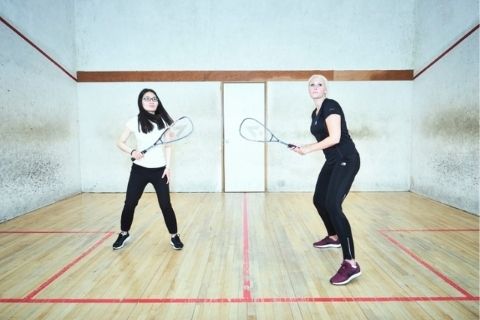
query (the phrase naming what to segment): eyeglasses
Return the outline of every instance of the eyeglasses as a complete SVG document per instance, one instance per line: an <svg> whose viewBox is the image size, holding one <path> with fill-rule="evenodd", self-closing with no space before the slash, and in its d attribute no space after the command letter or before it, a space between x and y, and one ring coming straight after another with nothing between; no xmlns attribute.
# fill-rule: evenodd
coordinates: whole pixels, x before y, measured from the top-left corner
<svg viewBox="0 0 480 320"><path fill-rule="evenodd" d="M147 97L143 97L143 98L142 100L146 102L153 101L151 102L156 102L159 100L155 97L151 97L153 98Z"/></svg>

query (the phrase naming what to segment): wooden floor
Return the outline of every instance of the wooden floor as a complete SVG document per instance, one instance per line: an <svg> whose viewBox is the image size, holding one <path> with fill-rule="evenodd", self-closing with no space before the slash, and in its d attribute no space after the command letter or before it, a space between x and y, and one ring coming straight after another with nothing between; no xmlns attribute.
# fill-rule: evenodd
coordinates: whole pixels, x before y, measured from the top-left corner
<svg viewBox="0 0 480 320"><path fill-rule="evenodd" d="M364 273L348 285L337 287L329 284L329 279L341 264L341 249L314 249L311 244L325 235L325 230L312 205L310 193L197 193L171 194L185 248L181 251L172 250L167 232L154 195L149 193L141 199L131 232L132 240L125 248L114 252L111 247L117 232L125 194L82 194L54 204L0 225L0 319L479 319L479 218L410 193L351 193L343 204L354 231L357 259Z"/></svg>

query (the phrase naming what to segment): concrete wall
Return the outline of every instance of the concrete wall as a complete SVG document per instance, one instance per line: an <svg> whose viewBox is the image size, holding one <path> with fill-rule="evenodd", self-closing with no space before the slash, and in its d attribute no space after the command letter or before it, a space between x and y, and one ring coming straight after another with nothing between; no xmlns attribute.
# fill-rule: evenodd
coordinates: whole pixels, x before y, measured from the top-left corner
<svg viewBox="0 0 480 320"><path fill-rule="evenodd" d="M222 192L222 119L220 83L107 83L105 84L79 84L78 89L80 116L80 148L82 172L82 191L87 192L125 192L131 164L130 157L118 149L115 144L123 130L128 119L138 114L137 97L142 88L151 88L155 90L172 118L188 115L194 123L194 133L187 140L172 145L172 175L171 190L185 192ZM150 185L146 191L154 190ZM131 146L135 145L132 139Z"/></svg>
<svg viewBox="0 0 480 320"><path fill-rule="evenodd" d="M0 116L1 120L0 133L2 140L0 147L0 222L49 204L81 191L78 143L78 117L76 83L28 44L10 29L1 22L0 27ZM70 70L75 70L74 39L73 1L48 1L39 2L25 1L1 1L0 6L0 14L30 39Z"/></svg>
<svg viewBox="0 0 480 320"><path fill-rule="evenodd" d="M16 28L68 71L75 75L77 62L75 40L75 15L74 17L75 0L61 0L63 1L51 0L34 1L28 0L2 0L0 3L0 15Z"/></svg>
<svg viewBox="0 0 480 320"><path fill-rule="evenodd" d="M479 214L479 64L479 29L453 49L447 55L416 79L413 84L412 129L412 167L411 190L436 200L472 213ZM468 1L454 2L446 1L418 1L416 11L416 31L415 70L419 71L454 43L478 23L479 6L477 1Z"/></svg>
<svg viewBox="0 0 480 320"><path fill-rule="evenodd" d="M78 70L232 70L359 69L409 69L412 64L413 18L414 0L372 0L350 1L326 0L319 1L275 0L226 0L181 1L145 0L135 5L129 0L105 1L101 0L84 0L76 2L78 62Z"/></svg>
<svg viewBox="0 0 480 320"><path fill-rule="evenodd" d="M76 71L125 70L197 70L414 69L418 71L478 22L478 2L469 0L459 2L426 0L322 1L306 2L288 1L168 1L146 0L134 5L128 0L113 1L89 0L49 1L5 0L0 3L0 14L72 73ZM137 113L136 96L143 87L156 89L171 116L190 115L196 124L195 134L187 142L175 146L172 191L222 191L222 84L217 82L167 83L76 83L2 24L0 28L0 112L3 122L0 131L6 142L1 147L0 222L78 192L125 191L131 161L114 146L126 120ZM478 213L478 31L414 82L331 82L330 97L339 101L345 111L349 127L362 157L362 167L353 187L357 190L413 191L471 212ZM267 82L267 121L279 136L297 143L314 141L308 131L308 118L312 108L305 82ZM267 191L310 191L323 161L322 153L300 157L276 145L267 148Z"/></svg>
<svg viewBox="0 0 480 320"><path fill-rule="evenodd" d="M351 189L362 191L409 191L410 160L410 129L409 116L411 112L411 82L396 81L361 82L339 82L329 82L329 97L338 101L344 110L350 133L361 156L361 168ZM311 143L316 140L310 133L310 116L314 106L307 92L307 82L275 82L268 85L268 107L267 111L269 124L277 134L298 144ZM324 162L324 157L322 152L300 157L296 154L288 152L282 147L271 145L268 149L268 191L313 191L320 169Z"/></svg>
<svg viewBox="0 0 480 320"><path fill-rule="evenodd" d="M134 7L127 1L108 2L91 0L78 2L76 6L78 58L78 70L206 70L373 69L410 69L412 64L413 18L414 1L307 2L289 1L233 1L171 2L147 0ZM204 148L195 149L195 162L186 159L190 142L178 148L182 155L174 159L178 164L172 189L178 191L222 191L222 138L212 133L221 131L223 123L221 85L213 83L167 83L79 84L82 179L84 191L124 191L130 163L112 144L120 133L126 118L136 113L136 96L144 85L158 90L162 99L168 99L167 108L178 108L177 115L195 115L196 128L210 127L212 139L203 142ZM331 97L338 100L344 108L352 134L362 154L362 169L354 185L355 190L375 190L404 191L409 189L410 127L403 117L410 114L411 82L331 82ZM267 87L267 122L285 136L300 142L311 142L313 138L308 131L308 118L313 107L304 82L268 82ZM322 152L302 158L273 144L267 151L267 191L312 191L316 177L324 160ZM84 154L93 147L98 155L98 162ZM106 116L113 120L107 129L102 123ZM203 174L199 177L192 175L201 165ZM94 119L99 111L102 119ZM99 174L97 164L103 166ZM109 150L104 155L98 150Z"/></svg>
<svg viewBox="0 0 480 320"><path fill-rule="evenodd" d="M136 98L140 90L145 87L154 88L160 96L164 105L174 117L189 115L195 123L195 132L189 139L174 148L173 169L175 178L171 184L172 191L193 192L222 192L223 142L222 93L220 83L203 82L199 83L123 83L79 84L80 132L80 148L82 172L82 190L86 192L124 192L128 178L130 159L115 147L115 141L123 130L126 119L137 114ZM371 191L408 191L410 181L410 124L405 122L405 115L410 115L411 82L330 82L330 97L338 100L343 106L352 135L362 156L362 168L354 184L354 190ZM314 107L308 95L306 82L269 82L267 90L267 123L276 134L298 144L314 142L314 138L309 132L309 116ZM322 152L300 157L277 144L268 145L267 156L267 191L312 191L324 157Z"/></svg>

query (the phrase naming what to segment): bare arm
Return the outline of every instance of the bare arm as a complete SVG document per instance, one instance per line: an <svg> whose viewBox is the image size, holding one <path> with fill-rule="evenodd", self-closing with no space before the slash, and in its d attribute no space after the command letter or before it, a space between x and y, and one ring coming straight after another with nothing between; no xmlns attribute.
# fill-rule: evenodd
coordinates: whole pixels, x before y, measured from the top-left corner
<svg viewBox="0 0 480 320"><path fill-rule="evenodd" d="M341 134L341 116L337 114L331 114L325 119L326 123L329 135L329 136L322 140L318 142L310 144L295 148L292 150L298 153L303 155L312 152L316 151L323 150L339 143Z"/></svg>
<svg viewBox="0 0 480 320"><path fill-rule="evenodd" d="M122 133L118 139L116 144L119 149L136 159L140 159L144 156L143 155L142 153L128 146L126 143L131 133L130 129L126 128L125 129Z"/></svg>

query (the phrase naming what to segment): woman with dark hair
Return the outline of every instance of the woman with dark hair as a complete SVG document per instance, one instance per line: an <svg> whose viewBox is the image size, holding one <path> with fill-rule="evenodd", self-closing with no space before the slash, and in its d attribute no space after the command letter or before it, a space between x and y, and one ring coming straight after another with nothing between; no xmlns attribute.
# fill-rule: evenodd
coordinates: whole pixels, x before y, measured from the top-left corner
<svg viewBox="0 0 480 320"><path fill-rule="evenodd" d="M339 270L330 280L331 284L338 285L344 285L361 275L360 265L355 261L355 255L352 231L348 220L342 209L342 204L350 189L360 166L360 157L354 143L349 134L343 110L335 100L327 98L327 79L321 75L313 75L308 82L309 93L315 106L311 116L312 121L309 129L318 142L291 149L302 155L321 150L325 154L326 161L319 174L314 193L313 202L327 230L327 236L312 245L317 248L342 248L343 260Z"/></svg>
<svg viewBox="0 0 480 320"><path fill-rule="evenodd" d="M151 183L154 187L166 226L171 236L170 243L176 251L182 249L183 245L177 232L177 223L175 213L171 205L169 189L171 146L158 146L149 150L145 155L139 151L148 147L156 141L164 129L173 122L171 118L163 106L155 91L151 89L143 89L138 97L139 114L127 121L125 129L117 141L117 146L130 157L134 159L131 170L127 189L125 202L121 217L121 231L113 246L114 250L121 249L130 239L129 231L133 221L135 209L147 184ZM132 133L135 135L138 150L128 146L126 142Z"/></svg>

